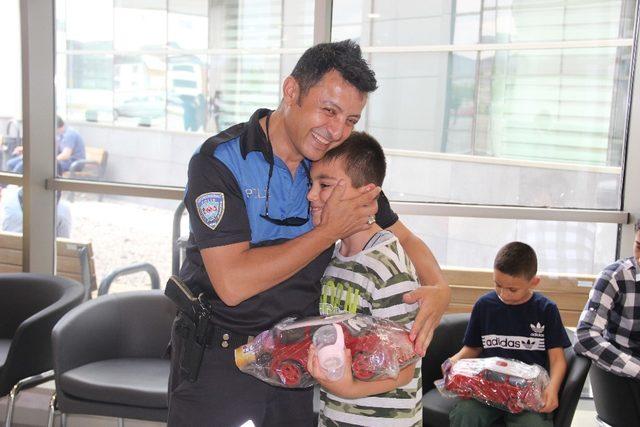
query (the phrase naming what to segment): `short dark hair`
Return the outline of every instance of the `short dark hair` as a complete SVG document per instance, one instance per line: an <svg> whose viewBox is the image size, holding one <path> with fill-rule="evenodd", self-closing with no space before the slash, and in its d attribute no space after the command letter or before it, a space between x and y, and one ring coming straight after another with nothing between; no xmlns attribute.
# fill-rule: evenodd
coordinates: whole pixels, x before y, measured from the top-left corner
<svg viewBox="0 0 640 427"><path fill-rule="evenodd" d="M352 40L343 40L345 41L318 44L306 50L300 58L290 75L297 81L300 88L300 98L307 94L310 88L319 82L325 74L332 70L338 71L344 79L362 93L369 93L377 90L377 83L374 72L370 68L367 62L363 59L360 46Z"/></svg>
<svg viewBox="0 0 640 427"><path fill-rule="evenodd" d="M537 259L536 254L532 247L522 242L515 241L507 244L499 250L494 262L494 269L513 277L522 277L527 280L533 279L537 272Z"/></svg>
<svg viewBox="0 0 640 427"><path fill-rule="evenodd" d="M65 124L65 123L61 117L57 115L56 116L56 128L58 129L64 126Z"/></svg>
<svg viewBox="0 0 640 427"><path fill-rule="evenodd" d="M353 187L359 187L372 183L381 186L383 182L386 172L386 161L383 149L376 139L365 132L353 132L343 143L328 151L320 161L332 161L338 159L343 159L345 167L345 173L351 179Z"/></svg>

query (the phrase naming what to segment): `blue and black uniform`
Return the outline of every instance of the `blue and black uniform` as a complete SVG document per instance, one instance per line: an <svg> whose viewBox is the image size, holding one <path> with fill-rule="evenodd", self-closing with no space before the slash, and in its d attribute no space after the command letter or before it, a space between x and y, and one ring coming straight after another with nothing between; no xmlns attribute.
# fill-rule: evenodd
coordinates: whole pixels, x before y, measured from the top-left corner
<svg viewBox="0 0 640 427"><path fill-rule="evenodd" d="M312 389L294 390L274 387L241 372L235 366L233 352L236 347L286 317L300 317L317 315L320 292L320 279L331 258L332 248L328 249L289 279L232 307L227 305L217 296L206 272L200 251L207 248L248 241L252 247L278 244L306 233L313 228L306 196L310 186L309 161L303 160L293 176L282 159L274 156L269 142L259 123L271 110L262 109L255 112L248 122L236 125L207 140L193 156L189 164L185 203L190 219L190 235L185 259L179 275L195 294L205 293L212 303L214 327L210 347L205 352L197 382L191 383L185 379L178 365L184 349L182 320L180 314L176 319L172 336L169 426L202 425L238 426L250 420L257 426L286 425L313 425L315 417L312 410ZM376 222L384 228L394 225L398 218L391 210L387 199L381 194ZM266 213L267 184L269 188L269 218L309 218L304 224L297 226L277 225L260 216Z"/></svg>

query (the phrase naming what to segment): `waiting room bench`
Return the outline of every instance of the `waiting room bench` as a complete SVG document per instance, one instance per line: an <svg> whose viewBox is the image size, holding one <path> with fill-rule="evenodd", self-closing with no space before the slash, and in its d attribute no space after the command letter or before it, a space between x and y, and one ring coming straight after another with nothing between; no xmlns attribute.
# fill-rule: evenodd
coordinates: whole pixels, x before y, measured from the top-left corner
<svg viewBox="0 0 640 427"><path fill-rule="evenodd" d="M85 289L85 299L89 298L90 292L97 289L96 275L93 252L91 242L86 242L76 241L64 238L57 238L56 243L57 257L56 261L57 265L57 275L59 275L79 282L83 284ZM4 232L0 232L0 273L22 272L22 234L18 233Z"/></svg>

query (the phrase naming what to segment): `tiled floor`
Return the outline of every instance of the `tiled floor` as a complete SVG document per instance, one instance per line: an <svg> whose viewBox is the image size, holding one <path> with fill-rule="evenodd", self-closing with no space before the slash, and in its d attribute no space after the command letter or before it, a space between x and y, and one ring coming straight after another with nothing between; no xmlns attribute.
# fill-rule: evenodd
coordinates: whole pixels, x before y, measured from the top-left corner
<svg viewBox="0 0 640 427"><path fill-rule="evenodd" d="M14 427L21 427L46 426L48 417L48 405L53 389L53 383L48 383L42 386L24 392L20 394L14 414ZM586 398L580 400L577 410L572 423L572 427L597 427L595 407L591 399ZM67 427L112 427L117 426L117 420L113 418L70 415L67 419ZM126 420L125 427L163 427L164 423L147 422L135 420ZM7 397L0 399L0 421L5 420ZM55 425L60 427L60 421L58 416Z"/></svg>

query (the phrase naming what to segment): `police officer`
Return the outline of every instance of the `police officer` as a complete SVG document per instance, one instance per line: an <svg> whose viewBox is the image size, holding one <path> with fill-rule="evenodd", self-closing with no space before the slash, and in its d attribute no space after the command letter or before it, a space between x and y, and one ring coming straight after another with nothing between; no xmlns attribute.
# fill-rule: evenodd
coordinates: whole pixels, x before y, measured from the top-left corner
<svg viewBox="0 0 640 427"><path fill-rule="evenodd" d="M195 295L204 292L211 307L210 331L196 380L192 382L180 366L190 356L185 357L186 340L190 338L189 323L182 314L177 315L172 335L172 363L169 396L169 426L239 426L249 421L258 426L305 426L314 424L311 389L293 390L271 386L239 371L234 364L233 350L283 318L317 315L321 276L330 259L333 245L339 238L367 228L374 221L396 233L415 264L422 283L431 284L404 296L407 302L424 301L411 334L423 355L431 335L449 301L449 291L435 260L427 247L401 224L379 188L365 187L356 199L341 200L345 184L339 184L323 209L321 224L313 228L306 195L310 186L309 162L322 158L325 152L344 141L360 118L368 96L377 86L374 74L362 58L359 46L350 41L317 45L307 50L283 84L283 98L277 110L259 109L247 122L236 125L206 140L190 161L185 199L191 229L187 253L179 275Z"/></svg>

